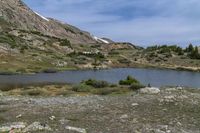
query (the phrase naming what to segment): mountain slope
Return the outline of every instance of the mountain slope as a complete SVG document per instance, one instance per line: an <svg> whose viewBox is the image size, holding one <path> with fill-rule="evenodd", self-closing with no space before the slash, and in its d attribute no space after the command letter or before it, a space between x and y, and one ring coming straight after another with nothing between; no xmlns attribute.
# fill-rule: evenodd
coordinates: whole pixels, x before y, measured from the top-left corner
<svg viewBox="0 0 200 133"><path fill-rule="evenodd" d="M40 32L43 34L60 38L67 38L73 43L96 43L96 41L90 34L90 33L83 31L77 28L67 24L64 24L56 20L52 19L48 19L33 11L28 7L20 0L0 0L0 17L9 23L12 24L13 28L22 29L20 30L36 31Z"/></svg>
<svg viewBox="0 0 200 133"><path fill-rule="evenodd" d="M47 18L33 11L28 7L20 0L0 0L0 67L0 71L23 73L36 72L41 71L52 68L61 70L72 69L97 68L105 68L128 62L127 60L123 61L125 56L122 56L123 53L130 56L135 52L131 50L137 50L135 47L129 44L116 43L109 39L105 38L99 38L93 35L88 32L83 31L71 25L62 23L57 20L51 18Z"/></svg>

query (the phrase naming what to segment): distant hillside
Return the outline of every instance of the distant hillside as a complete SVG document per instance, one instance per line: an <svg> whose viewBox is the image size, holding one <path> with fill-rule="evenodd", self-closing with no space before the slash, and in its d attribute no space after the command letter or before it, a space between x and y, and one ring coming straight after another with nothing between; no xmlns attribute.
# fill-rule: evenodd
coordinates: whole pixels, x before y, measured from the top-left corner
<svg viewBox="0 0 200 133"><path fill-rule="evenodd" d="M135 47L127 44L123 45L116 43L110 39L97 37L89 33L71 25L63 23L59 21L52 18L47 18L35 12L28 7L25 3L20 0L0 0L0 65L0 71L7 71L20 73L29 72L42 71L48 69L58 69L62 70L71 69L82 69L87 68L106 67L110 66L110 60L108 60L109 53L114 49L135 49Z"/></svg>
<svg viewBox="0 0 200 133"><path fill-rule="evenodd" d="M48 18L46 18L39 14L33 11L28 7L20 0L1 0L0 3L0 18L7 22L13 27L11 28L16 28L21 30L36 31L40 32L43 34L60 38L65 38L69 39L72 43L96 43L96 40L90 34L90 33L83 31L73 26L66 24L60 22L54 19Z"/></svg>
<svg viewBox="0 0 200 133"><path fill-rule="evenodd" d="M20 0L0 0L0 72L23 73L33 73L41 71L48 72L55 72L55 70L82 69L96 69L103 68L126 67L149 67L190 70L199 71L200 69L200 62L199 64L200 55L197 48L188 48L189 51L176 46L158 46L145 49L139 46L134 45L128 42L115 42L107 38L100 38L87 32L68 24L65 24L57 20L51 18L47 18L33 11Z"/></svg>

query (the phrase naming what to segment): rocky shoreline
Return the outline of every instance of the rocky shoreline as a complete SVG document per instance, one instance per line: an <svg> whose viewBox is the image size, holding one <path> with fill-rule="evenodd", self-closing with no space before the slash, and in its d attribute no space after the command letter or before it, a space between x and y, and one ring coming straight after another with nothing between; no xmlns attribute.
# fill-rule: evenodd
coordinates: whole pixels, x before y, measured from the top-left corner
<svg viewBox="0 0 200 133"><path fill-rule="evenodd" d="M171 67L173 66L160 66L150 65L139 64L131 66L118 65L103 67L95 68L91 67L85 68L81 68L65 69L60 70L58 69L50 69L34 72L19 72L21 73L17 72L4 71L0 71L0 75L15 75L24 74L28 74L32 75L30 74L45 73L56 73L60 72L74 70L72 71L81 70L103 70L108 69L125 68L137 68L154 69L171 70L183 71L200 72L200 68L198 67L191 67L177 66Z"/></svg>
<svg viewBox="0 0 200 133"><path fill-rule="evenodd" d="M11 131L15 133L26 132L35 132L40 133L44 132L61 133L65 132L68 133L74 132L81 133L107 133L118 132L149 133L199 133L200 129L199 127L200 121L200 89L193 89L178 87L165 87L160 89L154 88L145 88L126 94L102 96L93 95L79 96L81 95L67 97L65 96L45 97L15 96L4 95L0 96L0 132L7 132Z"/></svg>

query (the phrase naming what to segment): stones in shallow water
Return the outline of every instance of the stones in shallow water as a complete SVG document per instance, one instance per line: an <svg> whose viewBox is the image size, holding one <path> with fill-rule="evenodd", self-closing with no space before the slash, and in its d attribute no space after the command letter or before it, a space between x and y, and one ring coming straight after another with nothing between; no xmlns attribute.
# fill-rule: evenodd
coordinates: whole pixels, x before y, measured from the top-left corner
<svg viewBox="0 0 200 133"><path fill-rule="evenodd" d="M74 127L68 126L66 126L65 129L72 131L74 131L80 133L87 133L85 129L81 128Z"/></svg>
<svg viewBox="0 0 200 133"><path fill-rule="evenodd" d="M33 123L24 129L23 132L31 132L43 130L47 131L51 131L52 130L47 124L43 124L39 122L35 122Z"/></svg>
<svg viewBox="0 0 200 133"><path fill-rule="evenodd" d="M147 88L143 88L139 90L140 93L145 94L156 94L160 93L160 89L155 87L145 87Z"/></svg>

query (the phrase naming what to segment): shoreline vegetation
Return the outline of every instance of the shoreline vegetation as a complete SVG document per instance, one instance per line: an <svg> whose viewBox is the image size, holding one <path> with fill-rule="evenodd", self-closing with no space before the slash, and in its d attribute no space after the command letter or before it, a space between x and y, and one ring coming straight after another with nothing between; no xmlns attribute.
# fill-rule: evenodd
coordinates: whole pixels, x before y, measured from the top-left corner
<svg viewBox="0 0 200 133"><path fill-rule="evenodd" d="M44 72L45 73L54 73L59 71L74 70L89 70L87 69L96 70L100 69L121 68L144 68L167 69L183 71L189 71L200 72L200 66L199 62L200 58L199 49L191 44L189 44L187 48L182 48L177 45L160 45L150 46L146 48L138 47L128 43L97 44L77 45L72 45L68 40L66 46L60 45L56 46L57 49L61 50L65 48L67 52L61 51L59 54L53 51L40 50L42 49L46 49L46 47L50 50L52 46L50 45L43 47L38 51L33 51L34 48L30 48L24 49L24 53L20 53L17 46L13 48L5 47L5 51L1 54L0 67L0 75L25 74L31 74ZM68 42L70 44L68 47Z"/></svg>
<svg viewBox="0 0 200 133"><path fill-rule="evenodd" d="M169 133L174 132L189 132L194 133L200 130L199 126L200 122L199 116L200 114L200 89L190 88L177 86L175 87L171 86L161 87L159 88L153 87L149 84L146 86L142 84L138 80L128 75L127 78L118 82L118 84L112 84L105 81L90 79L83 81L78 84L65 84L25 86L24 87L8 88L0 89L0 132L14 132L18 133L25 132L47 132L51 133L60 132L68 132L79 131L83 133L90 132L148 132L146 133L155 132L165 132ZM106 123L106 129L104 123Z"/></svg>
<svg viewBox="0 0 200 133"><path fill-rule="evenodd" d="M2 72L0 69L0 75L17 75L24 74L28 74L32 75L30 74L45 73L55 73L67 71L71 71L84 70L82 71L87 70L94 70L94 71L110 69L127 68L133 68L137 69L141 68L142 70L142 68L147 69L151 69L168 70L184 71L195 72L200 72L200 68L199 67L193 68L195 67L191 67L175 66L176 67L170 66L160 66L150 65L148 66L146 65L139 64L135 66L127 66L129 67L125 66L121 65L122 66L115 66L104 68L106 67L102 68L74 68L76 67L72 68L68 68L64 69L66 68L61 69L53 68L45 69L40 71L24 72L5 71L3 70Z"/></svg>
<svg viewBox="0 0 200 133"><path fill-rule="evenodd" d="M128 93L114 93L108 94L104 92L93 95L82 92L86 89L83 90L76 86L74 89L81 92L75 94L66 92L66 87L56 85L54 86L45 86L39 93L35 87L35 89L31 87L21 89L24 92L20 94L20 89L9 92L8 90L7 94L0 92L0 100L1 98L0 106L0 132L13 132L18 133L25 132L47 132L51 133L60 132L68 132L79 131L84 133L89 132L143 132L148 133L155 132L180 133L184 132L193 133L198 133L200 129L199 125L200 121L199 117L200 113L199 107L200 99L200 89L189 89L181 87L164 87L159 89L152 87L143 88L136 91L128 91ZM108 84L101 81L88 80L81 84L86 84L90 86L101 87L107 86ZM131 80L130 77L121 82L128 84ZM56 91L61 90L63 91Z"/></svg>
<svg viewBox="0 0 200 133"><path fill-rule="evenodd" d="M72 84L60 83L61 84L48 83L20 85L15 85L11 86L7 85L3 86L0 87L0 92L2 95L21 96L70 96L74 96L78 95L82 96L87 95L116 95L127 94L133 92L138 92L140 89L145 88L153 89L156 87L151 87L151 85L150 84L146 85L141 84L138 80L131 76L127 76L127 78L118 82L118 84L109 83L109 82L101 80L89 79L76 84ZM159 87L161 88L176 88L179 86L166 86L164 87ZM191 87L181 87L179 88L191 89ZM159 88L155 89L159 90Z"/></svg>
<svg viewBox="0 0 200 133"><path fill-rule="evenodd" d="M139 81L134 78L130 76L126 76L128 77L124 80L120 80L118 84L113 84L109 83L106 81L97 80L93 79L89 79L81 82L82 83L76 84L53 84L49 83L43 84L27 85L9 86L0 87L0 92L1 90L4 94L13 95L17 95L40 96L53 96L64 95L62 96L79 94L82 95L92 95L90 94L101 95L119 94L123 94L140 89L146 87L139 82Z"/></svg>

